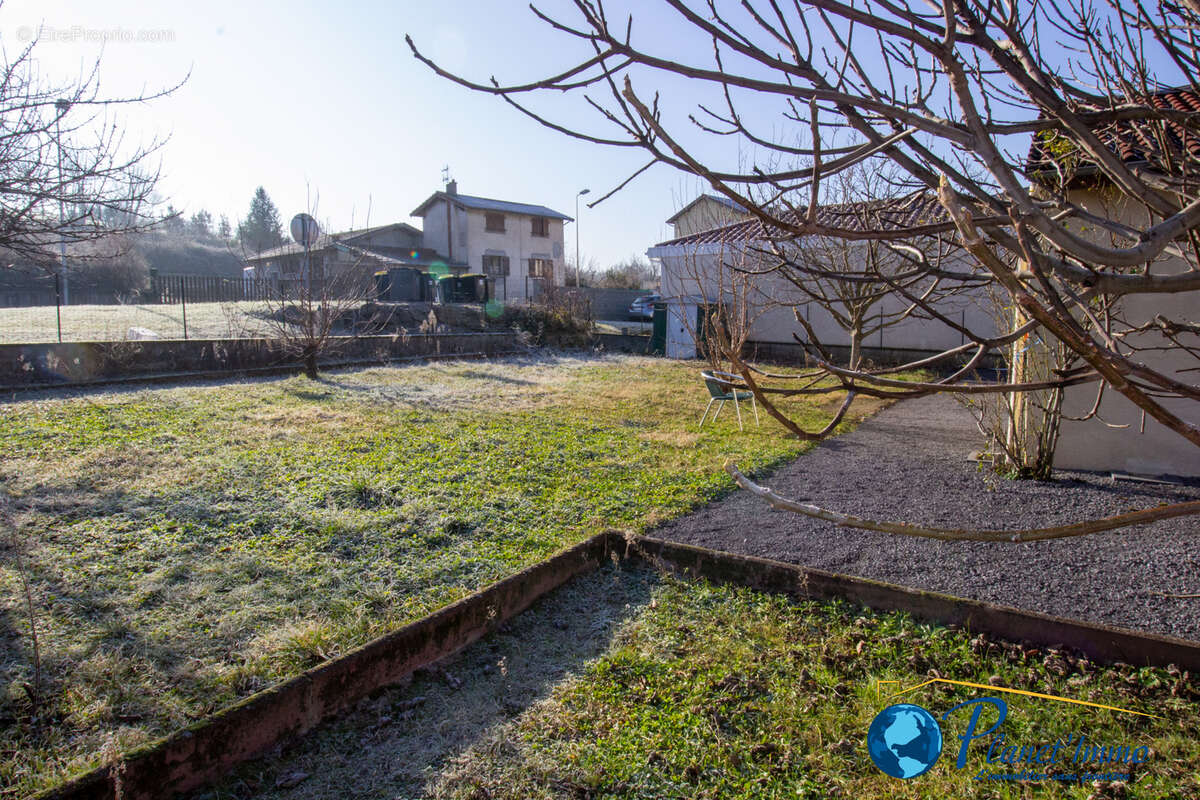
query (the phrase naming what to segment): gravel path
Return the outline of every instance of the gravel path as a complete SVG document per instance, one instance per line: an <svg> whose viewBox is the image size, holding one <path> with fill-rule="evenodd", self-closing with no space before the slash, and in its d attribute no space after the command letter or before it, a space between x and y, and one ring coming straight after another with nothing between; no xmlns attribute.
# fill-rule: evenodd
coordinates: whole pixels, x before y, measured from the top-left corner
<svg viewBox="0 0 1200 800"><path fill-rule="evenodd" d="M829 523L773 509L744 491L662 526L650 535L707 547L768 558L1067 617L1157 632L1200 641L1200 598L1165 598L1161 593L1200 593L1200 517L1181 518L1104 534L1035 543L948 543L837 527ZM1183 487L1112 480L1108 473L1060 472L1054 482L1008 481L983 472L966 458L979 444L979 435L969 414L950 397L936 396L897 403L844 436L828 441L761 482L787 497L866 517L956 527L1018 528L1051 525L1105 516L1174 501L1200 499L1200 480Z"/></svg>

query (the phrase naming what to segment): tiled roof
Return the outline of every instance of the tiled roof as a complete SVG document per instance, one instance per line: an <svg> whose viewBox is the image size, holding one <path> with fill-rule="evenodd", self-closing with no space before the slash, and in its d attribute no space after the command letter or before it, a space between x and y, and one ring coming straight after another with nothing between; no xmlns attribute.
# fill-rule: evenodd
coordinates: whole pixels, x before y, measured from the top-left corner
<svg viewBox="0 0 1200 800"><path fill-rule="evenodd" d="M411 216L422 216L428 207L439 200L450 198L459 205L472 209L503 212L560 219L567 221L574 221L571 217L544 206L538 205L518 203L474 196L459 194L450 195L445 192L439 191L432 195L412 212Z"/></svg>
<svg viewBox="0 0 1200 800"><path fill-rule="evenodd" d="M322 233L309 248L310 252L331 247L336 243L350 241L360 237L397 227L401 227L415 234L421 234L420 230L406 223L391 223L389 224L331 234ZM295 242L290 242L281 246L269 249L248 257L247 261L258 261L282 256L302 254L304 250L303 245Z"/></svg>
<svg viewBox="0 0 1200 800"><path fill-rule="evenodd" d="M945 223L949 218L935 196L927 192L914 194L904 197L859 203L827 205L818 208L817 221L822 226L845 230L887 229L904 230ZM758 219L754 219L699 232L660 243L657 247L709 244L729 244L753 241L767 241L790 238L790 233L775 227L769 227ZM780 216L784 222L794 221L801 224L805 210L786 212Z"/></svg>
<svg viewBox="0 0 1200 800"><path fill-rule="evenodd" d="M1193 158L1200 158L1200 137L1193 128L1189 130L1177 123L1158 119L1119 120L1095 127L1101 140L1128 165L1147 164L1161 165L1163 144L1175 154L1186 153ZM1028 157L1028 169L1034 175L1054 171L1055 162L1066 157L1070 151L1070 143L1066 147L1066 152L1054 153L1055 134L1044 133L1033 137ZM1200 114L1200 93L1189 89L1174 89L1151 95L1148 99L1149 104L1158 109ZM1075 175L1084 175L1096 172L1095 163L1084 162L1073 166ZM1157 135L1166 132L1166 142L1161 144Z"/></svg>

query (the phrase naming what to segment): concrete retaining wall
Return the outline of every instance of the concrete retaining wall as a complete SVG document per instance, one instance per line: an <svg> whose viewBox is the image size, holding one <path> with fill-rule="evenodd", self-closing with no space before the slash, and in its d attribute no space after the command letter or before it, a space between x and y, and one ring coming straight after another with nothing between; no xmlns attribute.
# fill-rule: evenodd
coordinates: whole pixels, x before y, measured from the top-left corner
<svg viewBox="0 0 1200 800"><path fill-rule="evenodd" d="M277 339L216 339L212 340L164 340L22 344L0 344L0 390L90 383L161 375L200 374L266 370L298 366L297 358L287 353ZM495 355L518 350L517 335L512 331L475 333L417 334L386 336L337 337L321 362L325 366L347 363L425 357Z"/></svg>

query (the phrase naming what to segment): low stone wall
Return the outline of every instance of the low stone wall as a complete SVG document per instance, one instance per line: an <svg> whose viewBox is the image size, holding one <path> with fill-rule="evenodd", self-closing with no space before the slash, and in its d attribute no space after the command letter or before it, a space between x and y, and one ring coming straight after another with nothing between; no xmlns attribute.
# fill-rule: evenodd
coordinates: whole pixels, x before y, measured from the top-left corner
<svg viewBox="0 0 1200 800"><path fill-rule="evenodd" d="M278 339L167 340L17 344L0 344L0 390L92 383L167 375L229 373L285 369L298 366L297 358L287 353ZM321 362L323 366L427 357L468 356L493 356L518 350L518 334L507 331L497 332L418 334L386 336L336 337Z"/></svg>

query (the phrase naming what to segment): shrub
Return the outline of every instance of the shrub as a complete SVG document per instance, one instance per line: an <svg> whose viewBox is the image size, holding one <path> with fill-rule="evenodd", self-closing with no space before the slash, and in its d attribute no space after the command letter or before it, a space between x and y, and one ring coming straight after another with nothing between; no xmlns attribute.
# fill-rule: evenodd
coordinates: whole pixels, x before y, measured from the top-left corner
<svg viewBox="0 0 1200 800"><path fill-rule="evenodd" d="M500 326L513 328L528 334L533 345L586 346L591 342L594 319L590 301L586 296L561 287L548 287L538 299L524 304L506 306L499 318Z"/></svg>

